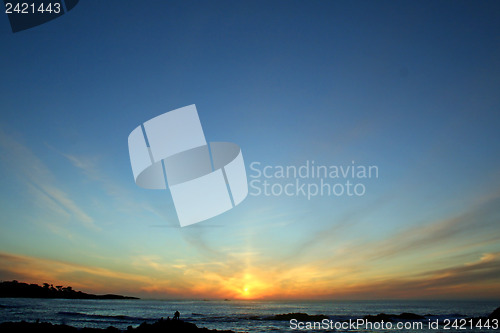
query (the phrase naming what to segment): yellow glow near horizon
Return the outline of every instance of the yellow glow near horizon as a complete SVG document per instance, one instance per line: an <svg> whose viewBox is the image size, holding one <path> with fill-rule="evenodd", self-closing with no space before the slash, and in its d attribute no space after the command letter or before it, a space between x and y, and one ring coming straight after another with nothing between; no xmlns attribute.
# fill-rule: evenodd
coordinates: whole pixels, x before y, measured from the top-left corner
<svg viewBox="0 0 500 333"><path fill-rule="evenodd" d="M261 298L265 289L263 282L259 279L255 278L253 274L245 273L243 278L238 281L240 285L238 289L238 295L236 295L236 298L245 299L256 299Z"/></svg>

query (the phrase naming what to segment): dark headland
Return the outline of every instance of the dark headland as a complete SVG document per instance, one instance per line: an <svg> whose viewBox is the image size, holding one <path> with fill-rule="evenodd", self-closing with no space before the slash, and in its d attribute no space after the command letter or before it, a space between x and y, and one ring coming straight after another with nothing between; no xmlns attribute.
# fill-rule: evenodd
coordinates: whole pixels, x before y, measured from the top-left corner
<svg viewBox="0 0 500 333"><path fill-rule="evenodd" d="M135 297L116 295L112 294L100 295L89 294L81 291L75 291L71 286L54 286L45 282L42 286L15 281L5 281L0 283L0 298L42 298L65 299L139 299Z"/></svg>

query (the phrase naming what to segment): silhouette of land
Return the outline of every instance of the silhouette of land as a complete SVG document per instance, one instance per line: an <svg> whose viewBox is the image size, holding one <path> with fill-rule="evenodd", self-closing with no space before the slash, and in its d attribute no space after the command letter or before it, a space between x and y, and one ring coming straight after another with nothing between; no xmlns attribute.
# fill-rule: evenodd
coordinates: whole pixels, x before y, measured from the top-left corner
<svg viewBox="0 0 500 333"><path fill-rule="evenodd" d="M392 314L380 313L376 315L367 315L363 317L366 321L371 322L379 322L408 321L415 321L424 320L435 315L430 314L420 315L413 313L409 313L405 312L398 315L396 314ZM321 314L317 315L311 315L304 313L289 313L285 314L279 314L266 318L270 320L283 321L288 321L292 319L295 319L299 321L320 321L324 319L328 319L329 317L325 315ZM486 317L470 317L464 316L467 321L471 320L474 323L482 321L484 322L489 319L496 319L500 320L500 306L491 313L491 314Z"/></svg>
<svg viewBox="0 0 500 333"><path fill-rule="evenodd" d="M137 299L139 298L112 294L100 295L89 294L81 291L75 291L72 287L54 286L45 282L42 287L36 284L28 284L14 280L12 281L5 281L0 283L0 298L47 298L70 299Z"/></svg>
<svg viewBox="0 0 500 333"><path fill-rule="evenodd" d="M328 319L328 316L320 314L321 315L311 315L304 313L288 313L286 314L279 314L268 318L269 320L284 321L288 321L292 319L295 319L299 321L320 321L324 319Z"/></svg>
<svg viewBox="0 0 500 333"><path fill-rule="evenodd" d="M435 316L431 314L427 314L424 316L412 313L403 313L398 315L381 313L374 316L372 315L367 315L362 318L370 322L380 322L382 321L387 322L391 322L400 320L415 321L427 319L427 317L431 317ZM490 314L486 317L468 317L464 318L467 322L471 321L474 323L480 322L480 321L484 322L489 319L495 319L500 320L500 307L496 309Z"/></svg>

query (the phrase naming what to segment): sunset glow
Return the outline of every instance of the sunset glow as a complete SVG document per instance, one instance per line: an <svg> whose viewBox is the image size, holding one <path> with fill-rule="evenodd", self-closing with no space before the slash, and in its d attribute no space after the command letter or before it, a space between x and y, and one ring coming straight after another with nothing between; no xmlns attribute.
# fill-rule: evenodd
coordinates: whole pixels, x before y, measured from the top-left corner
<svg viewBox="0 0 500 333"><path fill-rule="evenodd" d="M97 295L110 293L155 299L238 300L297 300L477 299L500 298L500 60L498 2L457 2L367 2L362 6L350 1L199 1L131 2L102 1L96 7L83 1L68 14L29 31L3 33L0 134L0 280L68 286ZM211 142L234 142L242 149L250 194L240 204L208 220L181 228L170 190L147 190L135 184L128 148L128 135L144 122L166 112L195 103L206 139Z"/></svg>

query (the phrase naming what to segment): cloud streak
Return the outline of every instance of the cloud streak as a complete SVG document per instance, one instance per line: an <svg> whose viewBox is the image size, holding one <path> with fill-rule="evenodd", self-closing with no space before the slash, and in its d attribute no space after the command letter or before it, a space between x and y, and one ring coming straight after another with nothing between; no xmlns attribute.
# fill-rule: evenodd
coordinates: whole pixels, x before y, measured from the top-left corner
<svg viewBox="0 0 500 333"><path fill-rule="evenodd" d="M41 159L36 156L28 147L17 141L0 127L0 147L3 152L0 157L4 165L9 166L9 172L16 175L20 182L30 188L30 192L35 198L41 202L48 203L45 207L51 209L56 215L60 215L72 216L84 226L94 231L99 231L100 229L95 223L94 219L77 204L72 198L71 194L59 187L55 176Z"/></svg>

